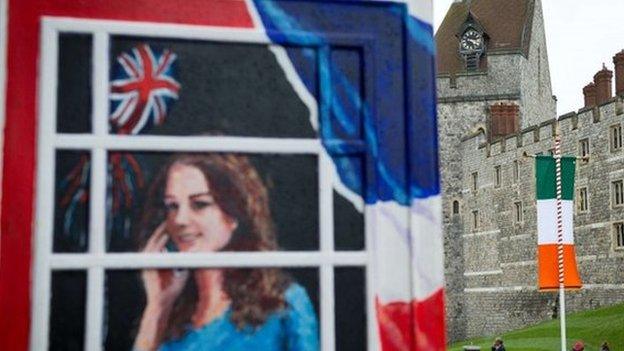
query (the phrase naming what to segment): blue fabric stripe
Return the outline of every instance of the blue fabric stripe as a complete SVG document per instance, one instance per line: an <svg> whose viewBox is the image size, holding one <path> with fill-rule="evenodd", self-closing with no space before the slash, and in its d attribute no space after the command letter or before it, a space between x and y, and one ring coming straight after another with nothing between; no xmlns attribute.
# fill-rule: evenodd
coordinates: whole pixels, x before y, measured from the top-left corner
<svg viewBox="0 0 624 351"><path fill-rule="evenodd" d="M421 198L439 194L435 97L434 43L432 26L408 15L404 4L363 2L361 7L355 2L316 1L312 3L266 0L253 0L271 40L279 44L292 44L317 47L318 57L310 51L296 55L288 51L290 59L309 91L314 94L315 80L321 88L319 103L320 135L325 146L336 164L341 181L350 189L359 194L370 204L380 201L394 201L408 206L413 198ZM352 81L333 59L326 48L335 33L373 38L375 42L375 52L367 58L372 59L376 76L364 78L366 84L374 88L375 98L360 96L360 82ZM352 159L336 154L344 146L333 141L339 139L352 140L363 139L371 170L364 169ZM317 63L318 77L307 76L303 68ZM363 188L361 181L365 174L376 174L375 181L368 180ZM403 61L406 54L412 56L409 61ZM405 62L418 66L405 68ZM363 135L357 135L361 127Z"/></svg>

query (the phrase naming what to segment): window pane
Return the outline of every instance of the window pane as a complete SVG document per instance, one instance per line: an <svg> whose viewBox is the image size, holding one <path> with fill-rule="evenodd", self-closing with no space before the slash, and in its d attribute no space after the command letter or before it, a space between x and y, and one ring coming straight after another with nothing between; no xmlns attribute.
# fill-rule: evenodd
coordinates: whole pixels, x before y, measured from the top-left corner
<svg viewBox="0 0 624 351"><path fill-rule="evenodd" d="M201 339L202 349L210 350L233 349L235 343L244 343L235 347L242 349L279 349L274 346L286 344L288 338L297 338L306 345L299 349L308 349L318 343L319 333L319 276L317 268L295 268L281 269L271 268L257 269L226 269L218 273L223 274L225 303L218 315L205 323L199 323L196 330L192 332L193 316L196 312L201 275L216 271L186 270L160 270L156 279L187 279L180 284L183 288L173 303L173 308L165 320L169 323L164 327L163 338L168 342L175 340L181 343L189 343L193 337ZM140 270L121 270L106 272L106 296L104 316L104 342L106 350L130 350L139 331L140 322L145 312L146 299ZM236 330L237 321L247 326L256 325L258 329L254 332L249 329ZM188 344L180 344L181 349L186 349ZM285 306L280 306L280 300L285 300Z"/></svg>
<svg viewBox="0 0 624 351"><path fill-rule="evenodd" d="M335 250L363 250L365 247L364 214L355 208L353 204L338 193L334 191L333 195L334 201L334 228Z"/></svg>
<svg viewBox="0 0 624 351"><path fill-rule="evenodd" d="M57 132L62 133L91 133L91 90L92 46L92 38L90 34L60 33L59 38L57 103Z"/></svg>
<svg viewBox="0 0 624 351"><path fill-rule="evenodd" d="M472 173L472 190L475 191L477 190L478 186L478 173L476 172L474 173Z"/></svg>
<svg viewBox="0 0 624 351"><path fill-rule="evenodd" d="M165 232L169 234L171 240L167 245L168 250L194 250L200 248L207 251L302 250L319 250L319 210L317 157L313 155L247 155L228 153L196 153L192 154L147 152L110 152L109 163L107 213L111 214L108 223L108 249L113 252L136 251L153 235L161 224L165 223ZM224 236L215 239L216 234Z"/></svg>
<svg viewBox="0 0 624 351"><path fill-rule="evenodd" d="M495 186L498 187L501 185L501 166L496 166L495 169Z"/></svg>
<svg viewBox="0 0 624 351"><path fill-rule="evenodd" d="M364 209L357 209L353 201L362 201L348 198L334 190L333 195L334 227L334 244L336 250L363 250L365 247L364 215L361 211ZM353 171L349 173L351 177L345 176L349 179L342 179L343 183L347 183L358 193L363 194L366 189L364 176L365 172L363 158L361 155L351 155L339 156L333 155L334 159L337 164L349 164Z"/></svg>
<svg viewBox="0 0 624 351"><path fill-rule="evenodd" d="M54 211L55 217L53 251L58 253L77 252L86 252L88 248L89 208L90 173L90 153L86 151L56 151L55 194L55 206Z"/></svg>
<svg viewBox="0 0 624 351"><path fill-rule="evenodd" d="M49 350L70 351L79 350L83 350L85 329L86 282L86 272L82 271L60 271L52 273L52 287L51 293L49 343Z"/></svg>
<svg viewBox="0 0 624 351"><path fill-rule="evenodd" d="M613 205L619 205L624 204L624 185L623 181L616 181L612 183L612 189L613 193L612 198Z"/></svg>
<svg viewBox="0 0 624 351"><path fill-rule="evenodd" d="M367 332L365 288L365 269L360 267L335 268L335 299L336 351L358 351L367 349Z"/></svg>
<svg viewBox="0 0 624 351"><path fill-rule="evenodd" d="M112 128L114 133L129 134L188 135L217 134L240 136L313 138L316 134L309 108L293 88L269 45L128 37L112 37L110 61L112 86L111 104ZM289 48L288 52L293 59L301 60L309 68L303 78L303 84L309 86L312 92L317 85L316 62L316 51L311 48ZM150 62L149 57L153 57L152 71L158 72L151 81L132 76L141 70L143 61ZM135 97L137 81L145 87L160 87L151 100Z"/></svg>
<svg viewBox="0 0 624 351"><path fill-rule="evenodd" d="M615 238L616 248L623 248L624 246L624 223L620 222L621 223L615 223L614 226Z"/></svg>

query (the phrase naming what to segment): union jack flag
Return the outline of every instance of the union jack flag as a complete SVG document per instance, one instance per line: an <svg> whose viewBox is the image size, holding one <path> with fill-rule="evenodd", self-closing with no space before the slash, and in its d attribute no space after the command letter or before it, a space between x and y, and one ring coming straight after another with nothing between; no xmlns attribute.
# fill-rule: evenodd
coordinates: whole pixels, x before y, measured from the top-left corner
<svg viewBox="0 0 624 351"><path fill-rule="evenodd" d="M178 96L180 84L174 79L176 55L168 50L157 51L144 44L132 49L131 54L125 52L118 56L110 89L111 111L110 122L114 132L118 134L137 134L147 127L163 123L169 106Z"/></svg>

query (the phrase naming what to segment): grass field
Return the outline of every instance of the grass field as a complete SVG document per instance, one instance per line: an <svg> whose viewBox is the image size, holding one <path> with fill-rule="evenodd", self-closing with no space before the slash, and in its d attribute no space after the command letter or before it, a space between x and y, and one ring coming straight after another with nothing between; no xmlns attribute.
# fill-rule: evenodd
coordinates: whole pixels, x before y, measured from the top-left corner
<svg viewBox="0 0 624 351"><path fill-rule="evenodd" d="M580 339L585 341L585 351L597 351L605 340L609 342L610 349L614 351L619 350L624 350L624 304L567 315L567 350L571 349L574 342ZM554 320L499 335L503 338L507 351L551 351L560 349L560 341L559 320ZM449 351L460 351L464 345L480 345L482 351L490 351L493 339L498 335L494 335L483 338L472 339L456 343L450 346Z"/></svg>

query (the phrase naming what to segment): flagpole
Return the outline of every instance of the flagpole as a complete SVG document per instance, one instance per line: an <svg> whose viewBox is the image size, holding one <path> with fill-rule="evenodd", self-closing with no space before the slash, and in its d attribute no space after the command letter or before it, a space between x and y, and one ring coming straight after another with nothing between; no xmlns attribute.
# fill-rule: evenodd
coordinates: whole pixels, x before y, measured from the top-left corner
<svg viewBox="0 0 624 351"><path fill-rule="evenodd" d="M566 320L565 299L564 276L563 237L562 206L561 164L561 137L559 131L559 126L558 121L556 121L555 128L555 154L554 154L556 169L556 190L557 232L558 263L559 283L559 295L560 317L561 351L566 351Z"/></svg>

